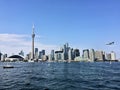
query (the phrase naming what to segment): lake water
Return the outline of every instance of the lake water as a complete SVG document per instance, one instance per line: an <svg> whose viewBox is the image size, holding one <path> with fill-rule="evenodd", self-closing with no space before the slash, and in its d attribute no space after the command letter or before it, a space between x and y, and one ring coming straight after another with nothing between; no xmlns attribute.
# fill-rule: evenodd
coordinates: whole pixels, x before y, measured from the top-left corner
<svg viewBox="0 0 120 90"><path fill-rule="evenodd" d="M15 68L11 69L3 69L3 65L6 65L6 62L0 62L0 90L120 90L120 63L118 62L114 62L111 64L108 62L96 62L92 63L88 62L73 62L69 63L57 62L50 62L52 63L46 62L38 62L40 63L34 62L29 63L27 62L10 62L10 65L14 65Z"/></svg>

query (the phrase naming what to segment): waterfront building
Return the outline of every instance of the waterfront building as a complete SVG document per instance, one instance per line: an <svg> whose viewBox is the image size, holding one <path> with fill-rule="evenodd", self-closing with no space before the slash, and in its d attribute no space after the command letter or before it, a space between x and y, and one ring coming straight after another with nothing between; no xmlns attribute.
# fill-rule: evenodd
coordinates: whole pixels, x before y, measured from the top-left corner
<svg viewBox="0 0 120 90"><path fill-rule="evenodd" d="M1 58L1 61L5 61L6 57L7 59L7 54L3 54Z"/></svg>
<svg viewBox="0 0 120 90"><path fill-rule="evenodd" d="M64 59L63 51L55 51L55 61L61 60L65 60Z"/></svg>
<svg viewBox="0 0 120 90"><path fill-rule="evenodd" d="M69 49L68 54L68 60L72 60L72 49Z"/></svg>
<svg viewBox="0 0 120 90"><path fill-rule="evenodd" d="M0 51L0 60L1 62L2 53Z"/></svg>
<svg viewBox="0 0 120 90"><path fill-rule="evenodd" d="M83 58L85 58L89 59L89 51L90 50L86 49L84 50L83 51Z"/></svg>
<svg viewBox="0 0 120 90"><path fill-rule="evenodd" d="M29 55L29 60L30 60L32 56L32 52L30 52Z"/></svg>
<svg viewBox="0 0 120 90"><path fill-rule="evenodd" d="M75 57L81 56L80 55L79 49L74 49L74 53Z"/></svg>
<svg viewBox="0 0 120 90"><path fill-rule="evenodd" d="M103 55L103 59L105 62L106 58L106 54L104 50Z"/></svg>
<svg viewBox="0 0 120 90"><path fill-rule="evenodd" d="M24 56L24 53L22 49L19 54L19 55Z"/></svg>
<svg viewBox="0 0 120 90"><path fill-rule="evenodd" d="M72 60L76 59L75 58L75 53L73 49L72 50Z"/></svg>
<svg viewBox="0 0 120 90"><path fill-rule="evenodd" d="M39 59L42 59L42 51L39 51Z"/></svg>
<svg viewBox="0 0 120 90"><path fill-rule="evenodd" d="M30 60L32 58L29 58L29 54L27 54L25 58L25 60Z"/></svg>
<svg viewBox="0 0 120 90"><path fill-rule="evenodd" d="M98 61L103 61L103 51L96 51L95 54L95 60Z"/></svg>
<svg viewBox="0 0 120 90"><path fill-rule="evenodd" d="M35 59L38 59L39 58L38 53L38 48L35 48Z"/></svg>
<svg viewBox="0 0 120 90"><path fill-rule="evenodd" d="M42 50L42 55L45 55L45 50Z"/></svg>
<svg viewBox="0 0 120 90"><path fill-rule="evenodd" d="M51 54L49 54L48 59L49 62L52 61L52 57Z"/></svg>
<svg viewBox="0 0 120 90"><path fill-rule="evenodd" d="M113 50L111 53L111 60L116 60L116 54Z"/></svg>
<svg viewBox="0 0 120 90"><path fill-rule="evenodd" d="M95 53L94 49L90 49L89 52L89 57L91 61L94 61L95 59Z"/></svg>
<svg viewBox="0 0 120 90"><path fill-rule="evenodd" d="M111 60L111 54L109 53L107 54L106 55L106 60Z"/></svg>
<svg viewBox="0 0 120 90"><path fill-rule="evenodd" d="M39 51L39 56L38 54L40 60L41 58L42 60L43 55L45 55L45 50L41 50L43 51Z"/></svg>
<svg viewBox="0 0 120 90"><path fill-rule="evenodd" d="M48 56L47 55L43 55L42 57L42 61L47 61L48 60Z"/></svg>
<svg viewBox="0 0 120 90"><path fill-rule="evenodd" d="M54 50L51 50L51 60L54 60Z"/></svg>
<svg viewBox="0 0 120 90"><path fill-rule="evenodd" d="M64 46L63 51L64 55L64 59L67 60L68 58L69 45L67 42Z"/></svg>

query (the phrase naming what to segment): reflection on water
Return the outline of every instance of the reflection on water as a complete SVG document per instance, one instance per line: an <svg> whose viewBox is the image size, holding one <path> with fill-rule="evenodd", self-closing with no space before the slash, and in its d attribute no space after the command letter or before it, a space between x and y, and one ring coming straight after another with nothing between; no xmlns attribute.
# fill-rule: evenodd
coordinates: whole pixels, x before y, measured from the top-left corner
<svg viewBox="0 0 120 90"><path fill-rule="evenodd" d="M120 64L119 62L110 64L106 62L98 62L92 63L86 62L88 63L82 62L73 62L69 63L65 62L66 63L58 62L53 62L47 63L49 62L31 63L23 62L19 63L15 62L10 63L10 64L15 66L15 68L11 69L3 69L2 66L7 64L1 62L0 65L0 89L7 90L46 90L87 90L91 89L92 90L120 90Z"/></svg>

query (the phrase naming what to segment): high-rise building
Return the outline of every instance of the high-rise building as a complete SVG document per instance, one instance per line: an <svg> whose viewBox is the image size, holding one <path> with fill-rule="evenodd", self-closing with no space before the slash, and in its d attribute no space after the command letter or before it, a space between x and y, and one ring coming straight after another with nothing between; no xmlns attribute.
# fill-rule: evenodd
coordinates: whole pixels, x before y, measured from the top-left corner
<svg viewBox="0 0 120 90"><path fill-rule="evenodd" d="M34 41L35 35L34 30L34 26L33 24L32 31L33 29L32 38L32 54L31 59L34 60Z"/></svg>
<svg viewBox="0 0 120 90"><path fill-rule="evenodd" d="M75 53L72 47L72 60L76 59L75 58Z"/></svg>
<svg viewBox="0 0 120 90"><path fill-rule="evenodd" d="M111 54L111 60L116 60L116 55L114 51L112 51Z"/></svg>
<svg viewBox="0 0 120 90"><path fill-rule="evenodd" d="M81 56L80 55L79 49L74 49L74 51L75 57Z"/></svg>
<svg viewBox="0 0 120 90"><path fill-rule="evenodd" d="M107 54L106 52L106 60L111 60L111 54L109 53Z"/></svg>
<svg viewBox="0 0 120 90"><path fill-rule="evenodd" d="M41 50L40 52L39 50L39 59L42 59L42 55L43 55Z"/></svg>
<svg viewBox="0 0 120 90"><path fill-rule="evenodd" d="M66 43L63 48L64 58L66 61L68 58L69 45L70 44Z"/></svg>
<svg viewBox="0 0 120 90"><path fill-rule="evenodd" d="M1 62L2 53L0 51L0 60Z"/></svg>
<svg viewBox="0 0 120 90"><path fill-rule="evenodd" d="M43 51L40 51L38 57L39 55L39 59L43 59L42 58L45 54L45 50L41 50Z"/></svg>
<svg viewBox="0 0 120 90"><path fill-rule="evenodd" d="M60 60L64 60L63 57L63 51L55 51L55 59L56 61Z"/></svg>
<svg viewBox="0 0 120 90"><path fill-rule="evenodd" d="M2 57L2 61L6 61L4 60L7 58L7 54L3 54Z"/></svg>
<svg viewBox="0 0 120 90"><path fill-rule="evenodd" d="M24 53L22 49L19 54L19 55L24 56Z"/></svg>
<svg viewBox="0 0 120 90"><path fill-rule="evenodd" d="M45 55L45 50L42 50L42 54Z"/></svg>
<svg viewBox="0 0 120 90"><path fill-rule="evenodd" d="M54 50L51 50L51 60L54 60Z"/></svg>
<svg viewBox="0 0 120 90"><path fill-rule="evenodd" d="M83 50L83 58L89 59L89 51L90 50L87 49Z"/></svg>
<svg viewBox="0 0 120 90"><path fill-rule="evenodd" d="M89 52L89 57L91 61L94 61L95 59L95 53L94 49L90 49Z"/></svg>
<svg viewBox="0 0 120 90"><path fill-rule="evenodd" d="M69 49L68 54L68 60L72 60L72 49Z"/></svg>
<svg viewBox="0 0 120 90"><path fill-rule="evenodd" d="M103 61L103 51L96 51L95 54L95 60L98 61Z"/></svg>
<svg viewBox="0 0 120 90"><path fill-rule="evenodd" d="M39 58L38 53L38 48L35 48L35 59L38 59Z"/></svg>

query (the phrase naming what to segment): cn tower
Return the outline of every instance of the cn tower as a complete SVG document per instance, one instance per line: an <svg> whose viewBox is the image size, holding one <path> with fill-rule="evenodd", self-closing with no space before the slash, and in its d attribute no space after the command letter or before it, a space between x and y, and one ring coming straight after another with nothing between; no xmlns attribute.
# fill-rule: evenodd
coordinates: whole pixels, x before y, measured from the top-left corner
<svg viewBox="0 0 120 90"><path fill-rule="evenodd" d="M34 29L34 23L32 29L33 30L32 35L32 58L30 59L34 60L34 41L35 35L34 31L35 27Z"/></svg>

